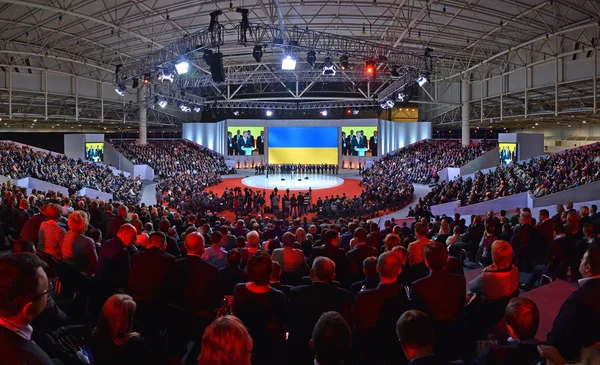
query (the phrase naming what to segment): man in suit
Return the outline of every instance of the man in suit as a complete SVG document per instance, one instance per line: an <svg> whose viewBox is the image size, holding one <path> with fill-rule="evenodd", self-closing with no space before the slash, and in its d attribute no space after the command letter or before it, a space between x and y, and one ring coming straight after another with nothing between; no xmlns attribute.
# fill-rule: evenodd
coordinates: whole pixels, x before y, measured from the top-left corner
<svg viewBox="0 0 600 365"><path fill-rule="evenodd" d="M372 247L375 247L378 251L379 253L379 250L383 243L384 236L380 234L378 223L372 222L369 227L370 231L367 236L367 244Z"/></svg>
<svg viewBox="0 0 600 365"><path fill-rule="evenodd" d="M539 324L539 311L537 305L530 299L520 297L516 297L510 301L505 310L504 318L507 331L512 340L507 345L490 345L478 356L472 364L475 365L499 365L503 364L526 365L534 364L540 357L537 347L539 343L535 338Z"/></svg>
<svg viewBox="0 0 600 365"><path fill-rule="evenodd" d="M551 220L549 215L549 211L545 209L541 209L538 216L539 222L536 228L537 228L540 234L544 237L546 245L542 247L546 247L553 239L553 227L556 221Z"/></svg>
<svg viewBox="0 0 600 365"><path fill-rule="evenodd" d="M137 231L133 225L126 223L120 227L116 235L113 239L107 241L101 246L98 257L98 271L96 276L102 287L106 295L112 295L120 289L127 287L131 264L131 258L135 252L135 246L133 245L137 236Z"/></svg>
<svg viewBox="0 0 600 365"><path fill-rule="evenodd" d="M431 273L427 276L412 283L411 291L414 307L426 313L431 319L439 337L448 340L436 342L436 351L440 355L451 359L460 357L464 352L466 344L463 338L465 331L463 314L466 290L466 280L464 276L453 274L446 270L448 259L448 253L445 245L438 242L432 242L425 245L425 262Z"/></svg>
<svg viewBox="0 0 600 365"><path fill-rule="evenodd" d="M228 155L233 155L233 153L234 149L237 144L238 143L234 143L234 139L231 132L228 132L227 138L227 142Z"/></svg>
<svg viewBox="0 0 600 365"><path fill-rule="evenodd" d="M282 273L281 266L277 261L272 261L272 269L269 281L269 286L282 292L283 292L287 299L289 295L289 291L293 288L291 285L287 285L281 284L280 279Z"/></svg>
<svg viewBox="0 0 600 365"><path fill-rule="evenodd" d="M329 258L336 264L336 281L345 282L345 276L348 265L348 260L345 251L339 247L340 237L337 231L331 230L327 230L323 237L324 245L313 247L311 251L312 259L322 256Z"/></svg>
<svg viewBox="0 0 600 365"><path fill-rule="evenodd" d="M342 132L341 139L342 152L342 156L344 156L348 155L349 147L348 138L347 140L346 133L344 132Z"/></svg>
<svg viewBox="0 0 600 365"><path fill-rule="evenodd" d="M377 259L377 270L379 274L379 285L375 288L362 291L357 294L353 314L357 344L363 357L374 363L398 363L402 359L400 346L395 337L395 324L403 313L409 309L409 303L404 286L396 281L401 272L401 260L394 252L385 252Z"/></svg>
<svg viewBox="0 0 600 365"><path fill-rule="evenodd" d="M378 132L376 131L375 130L372 137L370 137L369 143L369 147L372 153L372 156L376 157L378 154Z"/></svg>
<svg viewBox="0 0 600 365"><path fill-rule="evenodd" d="M117 216L113 218L107 222L107 238L112 238L116 236L119 229L122 225L126 223L130 223L130 219L127 219L128 209L125 205L120 205L117 210Z"/></svg>
<svg viewBox="0 0 600 365"><path fill-rule="evenodd" d="M50 357L31 339L33 333L32 322L46 308L48 297L51 287L45 272L47 265L34 254L26 253L8 254L0 258L0 315L0 351L2 364L25 364L48 365L54 364Z"/></svg>
<svg viewBox="0 0 600 365"><path fill-rule="evenodd" d="M310 341L310 347L314 352L314 364L329 365L329 364L336 365L345 363L348 360L351 353L352 339L352 334L348 323L340 313L334 311L330 311L322 314L315 326L312 333L312 337Z"/></svg>
<svg viewBox="0 0 600 365"><path fill-rule="evenodd" d="M580 288L571 294L564 302L554 322L553 327L547 338L547 344L556 347L563 358L568 360L575 359L583 348L589 347L600 340L600 307L597 303L600 303L600 247L587 248L580 264L579 271L583 278L579 280Z"/></svg>
<svg viewBox="0 0 600 365"><path fill-rule="evenodd" d="M16 234L15 237L19 237L22 229L25 224L31 217L27 210L29 209L29 204L28 199L22 198L19 203L19 207L13 210L9 218L9 226L12 231Z"/></svg>
<svg viewBox="0 0 600 365"><path fill-rule="evenodd" d="M242 136L240 133L240 130L237 130L236 134L233 138L234 144L234 152L236 155L240 155L239 151L239 143Z"/></svg>
<svg viewBox="0 0 600 365"><path fill-rule="evenodd" d="M264 148L265 142L264 131L261 131L259 136L256 141L256 145L259 153L259 155L264 155Z"/></svg>
<svg viewBox="0 0 600 365"><path fill-rule="evenodd" d="M350 321L352 297L348 291L330 285L335 275L335 264L331 259L324 257L318 257L314 261L310 271L311 285L301 285L293 288L289 291L288 320L290 352L294 354L293 363L305 364L311 360L312 354L308 345L311 338L312 331L322 313L329 311L335 311L341 313L346 320Z"/></svg>
<svg viewBox="0 0 600 365"><path fill-rule="evenodd" d="M340 247L346 251L348 251L351 249L350 246L350 242L353 238L354 236L354 232L357 227L355 223L349 223L348 227L348 231L342 234L340 238Z"/></svg>
<svg viewBox="0 0 600 365"><path fill-rule="evenodd" d="M242 149L245 147L254 147L254 145L253 141L249 135L249 131L244 131L242 136L238 139L238 145L239 155L245 155L245 151Z"/></svg>
<svg viewBox="0 0 600 365"><path fill-rule="evenodd" d="M356 135L352 140L351 144L350 145L353 157L354 156L358 156L359 154L356 148L365 148L366 146L366 141L363 135L362 136L362 131L357 131Z"/></svg>
<svg viewBox="0 0 600 365"><path fill-rule="evenodd" d="M354 233L354 248L347 252L346 255L348 259L348 281L353 282L365 279L365 277L362 266L363 261L368 257L373 256L377 257L377 249L366 244L367 233L364 228L357 228Z"/></svg>
<svg viewBox="0 0 600 365"><path fill-rule="evenodd" d="M350 130L350 133L347 138L347 143L349 150L349 151L351 155L353 154L351 150L350 151L352 143L355 138L354 130Z"/></svg>
<svg viewBox="0 0 600 365"><path fill-rule="evenodd" d="M242 283L247 281L247 276L244 270L240 269L240 266L242 258L240 251L236 248L228 251L227 254L227 266L220 269L220 274L222 291L224 295L233 295L234 288L238 283Z"/></svg>
<svg viewBox="0 0 600 365"><path fill-rule="evenodd" d="M40 213L36 214L26 222L22 228L19 238L20 239L33 242L36 247L38 246L39 230L42 223L47 220L45 212L47 205L43 205L41 209Z"/></svg>
<svg viewBox="0 0 600 365"><path fill-rule="evenodd" d="M373 257L367 257L363 262L363 270L365 274L365 279L352 283L350 291L354 297L363 290L369 289L373 289L377 287L379 283L379 277L377 269L377 258L372 256Z"/></svg>
<svg viewBox="0 0 600 365"><path fill-rule="evenodd" d="M579 233L580 236L584 235L583 234L583 227L585 224L589 224L593 223L593 221L590 215L590 210L588 206L581 206L580 209Z"/></svg>
<svg viewBox="0 0 600 365"><path fill-rule="evenodd" d="M134 255L132 259L131 268L129 276L127 292L136 300L153 301L159 298L164 290L166 275L171 265L176 259L174 256L164 251L167 245L165 233L159 232L154 232L149 236L147 249Z"/></svg>
<svg viewBox="0 0 600 365"><path fill-rule="evenodd" d="M491 210L489 211L488 211L486 219L484 221L484 227L491 225L494 227L494 231L496 235L500 234L501 230L501 226L500 221L496 216L495 218L494 212L495 211Z"/></svg>
<svg viewBox="0 0 600 365"><path fill-rule="evenodd" d="M404 313L400 318L396 324L396 332L403 352L410 365L441 365L454 364L458 365L464 363L458 361L450 363L445 361L434 353L434 330L431 321L426 314L418 310L411 310ZM435 337L440 338L437 333Z"/></svg>
<svg viewBox="0 0 600 365"><path fill-rule="evenodd" d="M523 211L520 215L520 221L521 225L514 230L510 243L516 255L519 271L531 272L537 260L538 262L543 258L538 256L544 246L545 248L544 238L535 227L531 226L531 221L532 217L530 212Z"/></svg>

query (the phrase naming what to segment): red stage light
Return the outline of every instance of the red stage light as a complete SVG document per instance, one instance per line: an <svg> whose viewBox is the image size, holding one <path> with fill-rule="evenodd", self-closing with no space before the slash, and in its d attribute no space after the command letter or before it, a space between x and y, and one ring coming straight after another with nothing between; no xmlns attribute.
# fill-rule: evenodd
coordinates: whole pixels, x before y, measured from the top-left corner
<svg viewBox="0 0 600 365"><path fill-rule="evenodd" d="M347 114L351 114L352 112L351 108L350 110L349 108L347 111Z"/></svg>

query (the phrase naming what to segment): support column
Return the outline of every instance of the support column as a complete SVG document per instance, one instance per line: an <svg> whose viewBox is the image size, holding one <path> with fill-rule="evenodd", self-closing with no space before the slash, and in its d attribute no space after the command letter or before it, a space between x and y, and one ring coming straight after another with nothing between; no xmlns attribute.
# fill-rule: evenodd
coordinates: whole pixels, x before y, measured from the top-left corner
<svg viewBox="0 0 600 365"><path fill-rule="evenodd" d="M462 145L467 147L470 143L470 90L469 79L465 78L461 80L461 97L462 109L461 107L462 115L462 123L461 121L462 129Z"/></svg>
<svg viewBox="0 0 600 365"><path fill-rule="evenodd" d="M145 86L140 85L138 90L139 116L139 145L147 145L147 110L145 98Z"/></svg>

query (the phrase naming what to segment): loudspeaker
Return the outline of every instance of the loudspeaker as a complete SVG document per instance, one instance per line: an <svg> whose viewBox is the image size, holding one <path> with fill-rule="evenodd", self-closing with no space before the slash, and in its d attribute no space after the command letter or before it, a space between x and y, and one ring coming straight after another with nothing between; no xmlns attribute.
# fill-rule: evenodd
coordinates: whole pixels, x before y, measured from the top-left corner
<svg viewBox="0 0 600 365"><path fill-rule="evenodd" d="M308 176L304 178L307 180L310 178Z"/></svg>
<svg viewBox="0 0 600 365"><path fill-rule="evenodd" d="M301 177L300 179L299 177L298 181L302 181Z"/></svg>
<svg viewBox="0 0 600 365"><path fill-rule="evenodd" d="M222 53L218 52L220 53L213 53L210 62L211 75L214 82L224 82L225 80L225 75L223 67L223 57Z"/></svg>
<svg viewBox="0 0 600 365"><path fill-rule="evenodd" d="M282 178L281 181L285 181L285 178Z"/></svg>

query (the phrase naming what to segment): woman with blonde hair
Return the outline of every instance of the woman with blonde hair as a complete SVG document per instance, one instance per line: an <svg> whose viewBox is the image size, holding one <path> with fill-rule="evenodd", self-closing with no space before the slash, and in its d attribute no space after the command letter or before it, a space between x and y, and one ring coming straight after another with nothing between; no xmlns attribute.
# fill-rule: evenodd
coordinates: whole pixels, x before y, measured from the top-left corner
<svg viewBox="0 0 600 365"><path fill-rule="evenodd" d="M95 358L97 365L142 364L153 364L157 362L153 358L151 350L145 340L137 332L133 332L133 320L136 310L136 303L129 295L121 294L115 294L108 299L103 306L101 314L97 324L92 333L92 352Z"/></svg>
<svg viewBox="0 0 600 365"><path fill-rule="evenodd" d="M69 260L81 271L91 274L96 272L98 261L98 257L94 240L85 236L89 223L88 215L85 211L75 210L69 214L68 221L69 230L65 235L61 247L62 255L64 260Z"/></svg>
<svg viewBox="0 0 600 365"><path fill-rule="evenodd" d="M206 329L202 338L202 346L200 355L198 361L198 365L250 365L250 361L253 347L253 341L246 328L238 318L234 316L229 315L215 319Z"/></svg>
<svg viewBox="0 0 600 365"><path fill-rule="evenodd" d="M499 240L495 240L491 246L491 254L493 263L482 270L480 274L468 284L468 289L472 292L482 295L484 299L493 300L510 296L518 291L519 279L518 268L512 263L513 255L513 250L509 242Z"/></svg>

